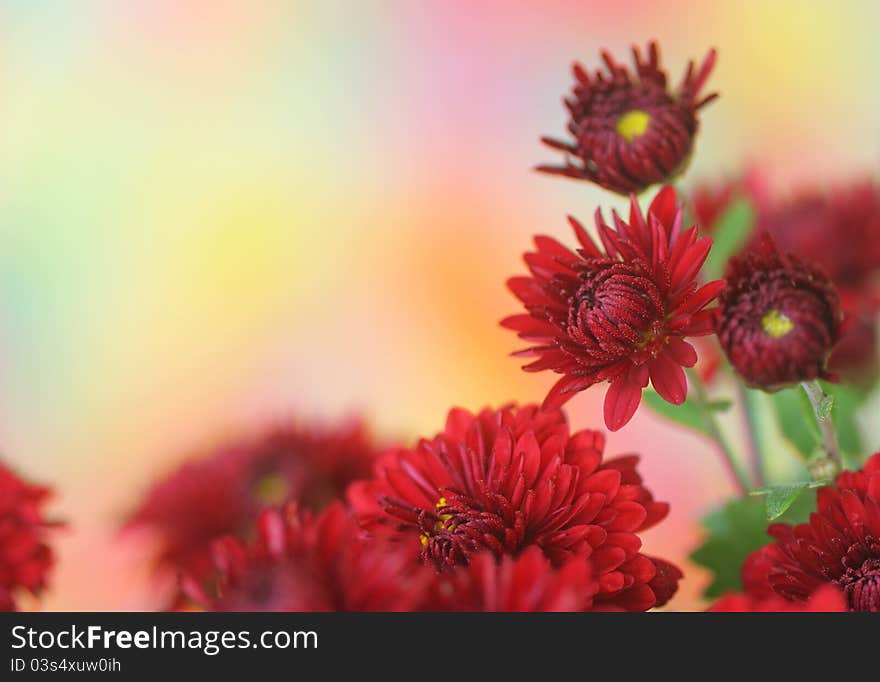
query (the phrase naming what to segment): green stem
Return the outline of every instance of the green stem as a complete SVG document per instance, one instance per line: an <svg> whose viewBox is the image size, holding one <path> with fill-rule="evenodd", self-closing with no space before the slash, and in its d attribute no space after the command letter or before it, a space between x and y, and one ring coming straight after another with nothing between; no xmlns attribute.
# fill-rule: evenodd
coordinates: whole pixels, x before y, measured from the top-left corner
<svg viewBox="0 0 880 682"><path fill-rule="evenodd" d="M762 444L759 435L761 431L760 410L756 401L758 397L757 393L747 390L741 382L736 381L737 390L744 409L747 426L747 436L752 473L757 486L762 487L766 486L766 468L763 456Z"/></svg>
<svg viewBox="0 0 880 682"><path fill-rule="evenodd" d="M689 369L688 374L691 384L695 392L695 403L699 408L703 416L709 437L715 442L732 482L740 495L745 496L750 488L748 480L721 429L714 411L708 406L709 400L703 383L696 371Z"/></svg>
<svg viewBox="0 0 880 682"><path fill-rule="evenodd" d="M802 382L801 385L810 402L823 439L823 448L827 457L835 464L838 469L842 467L842 461L835 428L833 421L825 406L828 396L816 380L809 382Z"/></svg>

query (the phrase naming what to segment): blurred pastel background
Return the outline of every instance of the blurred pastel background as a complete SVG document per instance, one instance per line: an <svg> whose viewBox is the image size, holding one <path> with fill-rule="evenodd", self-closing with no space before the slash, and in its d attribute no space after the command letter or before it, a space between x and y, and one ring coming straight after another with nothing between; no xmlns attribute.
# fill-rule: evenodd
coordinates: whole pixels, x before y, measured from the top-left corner
<svg viewBox="0 0 880 682"><path fill-rule="evenodd" d="M721 59L709 85L723 96L706 110L689 180L736 172L745 162L757 162L779 186L877 171L880 154L880 50L876 38L880 7L874 2L467 1L463 0L263 2L248 0L140 0L110 1L0 0L0 440L3 456L29 477L57 487L53 512L71 525L58 539L60 559L43 608L86 610L149 609L157 606L138 545L118 539L115 526L152 480L194 450L290 413L332 418L362 410L383 437L408 439L438 430L449 406L540 400L554 377L526 375L508 355L519 343L496 322L517 308L503 281L521 270L520 255L536 231L567 239L566 212L588 219L597 205L620 206L620 201L588 185L535 175L530 167L553 158L537 144L539 135L562 133L571 59L595 65L601 46L619 52L656 36L676 82L687 60L716 45ZM647 551L682 562L689 575L672 607L695 608L707 576L685 560L699 538L696 518L730 490L709 444L641 412L628 428L609 437L609 452L641 451L646 479L657 496L673 503L670 519L645 536ZM575 426L600 426L600 392L582 394L570 404Z"/></svg>

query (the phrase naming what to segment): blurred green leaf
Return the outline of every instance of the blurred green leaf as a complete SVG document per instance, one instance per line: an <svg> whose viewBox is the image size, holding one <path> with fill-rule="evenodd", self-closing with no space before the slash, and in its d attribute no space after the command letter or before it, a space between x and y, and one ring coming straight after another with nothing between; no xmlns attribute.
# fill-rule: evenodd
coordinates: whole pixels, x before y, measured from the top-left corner
<svg viewBox="0 0 880 682"><path fill-rule="evenodd" d="M690 556L691 560L711 571L714 577L704 593L707 598L716 598L729 591L738 591L742 590L741 571L743 562L750 553L772 540L766 533L767 522L764 502L756 497L736 498L705 516L701 523L707 531L704 541ZM804 522L815 508L815 492L799 495L779 520L789 523Z"/></svg>
<svg viewBox="0 0 880 682"><path fill-rule="evenodd" d="M771 394L772 400L780 428L785 438L793 444L803 456L808 457L818 449L821 443L821 436L819 432L809 399L800 387L794 387Z"/></svg>
<svg viewBox="0 0 880 682"><path fill-rule="evenodd" d="M751 234L754 221L754 210L750 202L745 199L736 199L716 221L712 229L712 235L714 243L704 265L704 272L709 280L714 280L722 277L727 263L731 256L735 255L747 242Z"/></svg>
<svg viewBox="0 0 880 682"><path fill-rule="evenodd" d="M682 405L674 405L669 403L653 390L645 390L643 394L643 400L648 407L661 416L669 420L700 432L706 434L707 430L705 420L700 410L689 397Z"/></svg>
<svg viewBox="0 0 880 682"><path fill-rule="evenodd" d="M772 521L777 519L788 510L801 494L806 490L821 487L829 482L820 480L769 486L752 491L748 494L755 496L765 496L765 508L767 521Z"/></svg>

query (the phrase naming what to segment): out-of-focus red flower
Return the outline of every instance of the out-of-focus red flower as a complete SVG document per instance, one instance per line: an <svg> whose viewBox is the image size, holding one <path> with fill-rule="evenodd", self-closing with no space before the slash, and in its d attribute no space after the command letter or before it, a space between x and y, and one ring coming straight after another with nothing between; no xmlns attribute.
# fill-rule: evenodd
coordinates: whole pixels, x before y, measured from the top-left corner
<svg viewBox="0 0 880 682"><path fill-rule="evenodd" d="M749 168L740 176L712 182L701 182L689 194L686 201L687 208L702 234L713 235L717 229L719 220L735 201L740 199L747 200L756 212L756 217L763 215L771 204L770 193L766 183L757 168Z"/></svg>
<svg viewBox="0 0 880 682"><path fill-rule="evenodd" d="M469 565L457 567L438 576L434 584L430 610L446 611L525 612L565 612L590 610L599 585L591 579L590 563L578 558L572 559L556 569L537 546L532 546L525 549L518 557L504 556L498 559L490 552L481 552L473 556Z"/></svg>
<svg viewBox="0 0 880 682"><path fill-rule="evenodd" d="M811 515L808 523L796 525L776 524L770 526L768 532L777 541L758 550L749 558L750 580L746 582L747 591L763 599L769 590L791 602L804 603L822 587L832 584L844 593L847 609L855 611L880 611L880 453L876 453L858 472L845 471L838 476L835 485L820 488L817 495L817 511Z"/></svg>
<svg viewBox="0 0 880 682"><path fill-rule="evenodd" d="M826 370L828 358L833 347L840 337L843 316L836 290L828 275L817 266L792 255L782 255L770 238L765 238L758 247L730 261L725 278L727 287L721 292L717 333L722 347L735 371L751 386L772 391L800 382L821 378L833 378Z"/></svg>
<svg viewBox="0 0 880 682"><path fill-rule="evenodd" d="M656 42L650 42L645 60L636 46L632 47L636 74L631 74L628 68L616 62L607 51L601 52L608 74L598 70L593 77L577 62L572 67L576 81L571 94L564 101L570 117L567 127L573 139L570 143L546 137L541 139L547 146L566 155L564 165L542 165L537 168L542 172L590 181L610 190L623 194L642 191L650 185L668 181L684 170L691 155L698 124L697 111L718 95L714 93L704 96L700 94L715 63L716 53L711 49L698 70L690 61L678 91L669 91L666 72L660 67L659 50Z"/></svg>
<svg viewBox="0 0 880 682"><path fill-rule="evenodd" d="M49 488L28 483L20 478L0 462L0 611L16 611L16 591L24 590L37 595L45 588L48 574L54 562L53 552L45 541L48 529L54 524L47 521L42 509L52 494Z"/></svg>
<svg viewBox="0 0 880 682"><path fill-rule="evenodd" d="M745 594L729 594L721 598L706 610L714 612L842 612L847 611L846 600L840 589L832 585L825 585L814 592L803 604L789 601L777 595L772 595L764 597L756 597Z"/></svg>
<svg viewBox="0 0 880 682"><path fill-rule="evenodd" d="M713 313L705 309L725 284L719 280L698 288L697 277L711 247L711 238L698 238L696 227L682 230L682 214L672 187L664 187L653 199L646 218L632 197L629 224L613 213L614 229L606 224L600 211L596 211L596 225L603 248L599 249L577 221L570 219L581 248L575 254L550 237L535 237L537 251L524 256L532 276L510 278L508 286L524 305L528 313L507 317L501 324L518 332L519 337L535 344L517 355L538 357L523 368L530 372L550 369L562 375L543 403L548 409L561 406L576 393L598 383L608 381L604 412L607 428L617 431L631 419L641 400L642 391L649 381L664 399L676 405L686 400L687 384L683 368L695 365L698 355L685 338L713 333Z"/></svg>
<svg viewBox="0 0 880 682"><path fill-rule="evenodd" d="M210 546L213 540L225 534L251 535L260 510L294 500L306 508L319 509L343 494L349 482L369 475L378 452L362 422L355 421L336 427L283 427L252 439L245 439L222 446L206 457L186 463L152 488L126 524L127 528L150 528L158 534L159 546L158 563L162 568L203 574L211 568Z"/></svg>
<svg viewBox="0 0 880 682"><path fill-rule="evenodd" d="M698 356L698 361L694 368L701 381L706 384L711 384L719 374L719 372L723 366L723 353L715 337L700 337L693 340L693 344Z"/></svg>
<svg viewBox="0 0 880 682"><path fill-rule="evenodd" d="M366 529L394 528L420 547L423 559L441 571L468 564L472 556L487 549L497 556L518 555L530 546L538 546L557 568L578 557L588 560L599 588L591 608L643 611L656 605L658 600L650 585L658 573L654 561L638 553L642 543L637 533L659 522L668 513L668 504L655 502L635 470L635 456L603 461L604 436L596 431L582 431L571 434L563 412L530 406L519 408L510 406L496 410L486 409L476 415L458 408L449 412L445 430L430 440L422 439L414 449L392 449L377 462L374 480L353 484L348 496Z"/></svg>
<svg viewBox="0 0 880 682"><path fill-rule="evenodd" d="M828 361L828 368L831 373L840 375L846 382L869 387L875 382L880 371L880 352L878 352L878 319L877 313L864 309L859 313L851 314L845 322L842 332L842 338L835 346Z"/></svg>
<svg viewBox="0 0 880 682"><path fill-rule="evenodd" d="M876 374L878 310L880 306L880 185L872 181L861 181L841 185L827 190L806 190L762 213L759 225L773 236L782 250L817 263L828 273L838 289L843 310L853 319L828 363L831 371L842 373L847 380L864 381L866 374L872 377Z"/></svg>
<svg viewBox="0 0 880 682"><path fill-rule="evenodd" d="M207 584L201 575L185 577L183 584L188 597L208 611L415 611L426 601L428 582L433 579L433 572L421 565L415 552L382 536L367 538L341 503L334 502L317 516L310 512L301 512L293 503L281 509L267 509L260 513L255 540L249 545L231 535L216 541L213 547L215 575Z"/></svg>
<svg viewBox="0 0 880 682"><path fill-rule="evenodd" d="M880 293L880 201L880 184L870 181L861 181L838 186L825 191L813 190L802 191L792 200L780 203L772 209L762 214L760 226L771 234L783 250L815 262L825 269L840 290L842 299L846 302L868 299L877 304Z"/></svg>

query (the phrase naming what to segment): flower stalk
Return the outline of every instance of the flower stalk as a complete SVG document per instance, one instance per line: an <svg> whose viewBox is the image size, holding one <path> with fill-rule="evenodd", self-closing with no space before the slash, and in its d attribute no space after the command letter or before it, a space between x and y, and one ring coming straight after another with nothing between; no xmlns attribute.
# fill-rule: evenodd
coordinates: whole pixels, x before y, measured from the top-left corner
<svg viewBox="0 0 880 682"><path fill-rule="evenodd" d="M830 412L833 399L824 391L817 380L802 382L801 385L811 404L823 441L823 449L827 458L833 463L838 471L843 464L838 443L836 431Z"/></svg>
<svg viewBox="0 0 880 682"><path fill-rule="evenodd" d="M716 412L711 406L705 387L697 372L688 368L687 373L694 391L695 404L702 414L707 432L710 438L715 442L731 481L739 496L745 496L751 487L749 481L720 426L717 419Z"/></svg>
<svg viewBox="0 0 880 682"><path fill-rule="evenodd" d="M747 445L749 449L751 472L757 486L762 487L766 485L766 468L760 435L761 431L760 409L757 403L758 394L747 390L741 382L737 382L737 390L744 410L746 426Z"/></svg>

